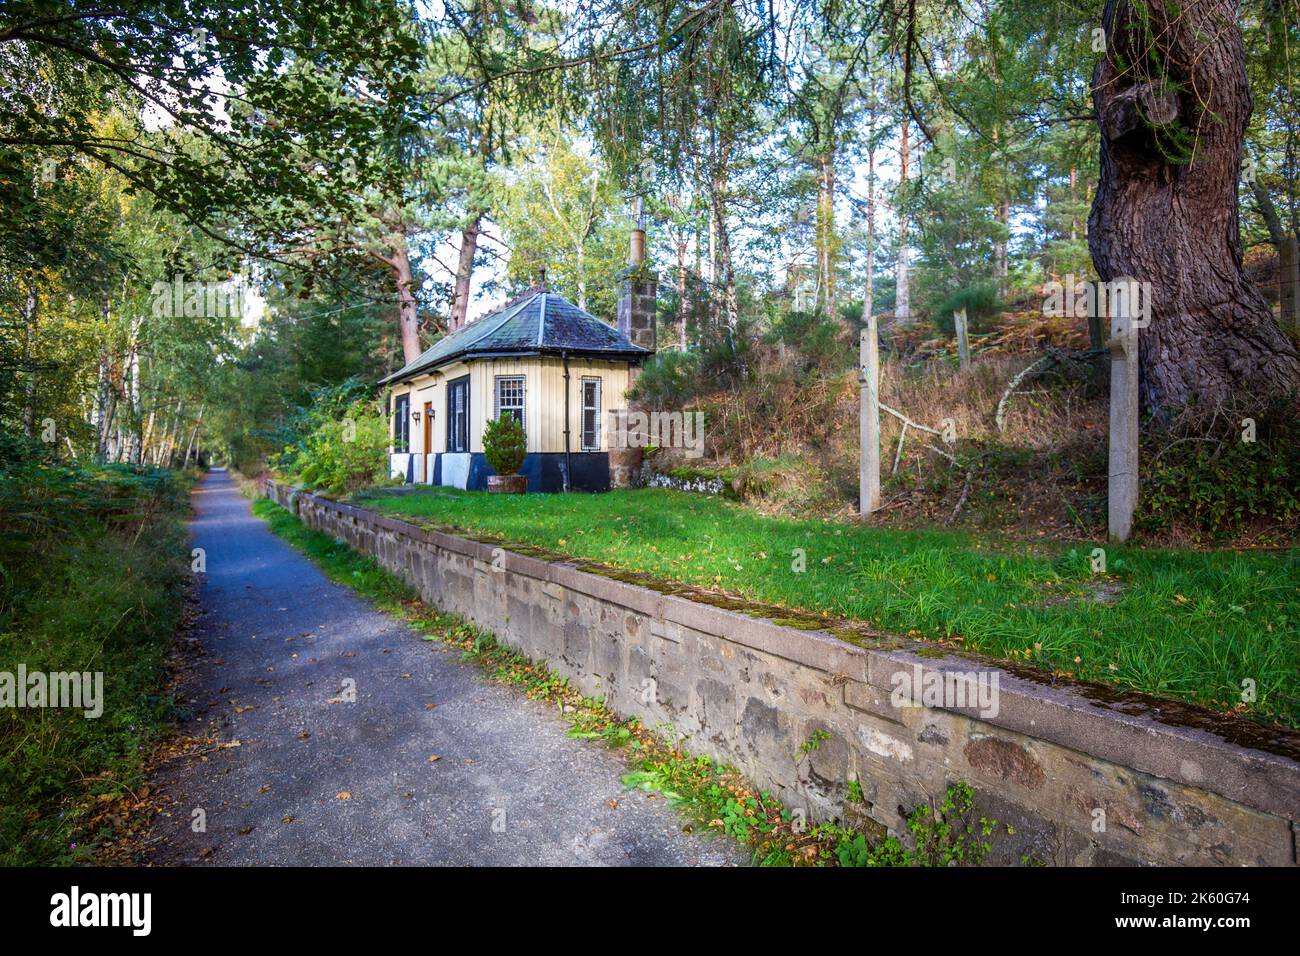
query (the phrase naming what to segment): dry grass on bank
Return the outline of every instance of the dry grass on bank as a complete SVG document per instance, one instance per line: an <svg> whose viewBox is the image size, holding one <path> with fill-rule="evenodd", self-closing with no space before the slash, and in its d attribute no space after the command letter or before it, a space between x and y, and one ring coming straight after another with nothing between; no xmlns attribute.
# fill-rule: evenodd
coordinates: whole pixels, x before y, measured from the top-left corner
<svg viewBox="0 0 1300 956"><path fill-rule="evenodd" d="M990 331L972 336L972 366L959 369L954 342L921 325L883 332L881 403L910 420L900 452L904 421L882 412L882 508L869 522L895 528L950 526L1033 539L1094 540L1106 536L1108 364L1104 355L1089 352L1086 327L1077 320L1051 319L1026 311L1001 317ZM694 461L671 449L654 454L649 467L676 477L722 476L730 493L762 511L800 516L850 516L858 508L859 388L855 371L820 367L790 348L759 348L748 377L738 385L705 395L694 404L705 412L706 456ZM1243 416L1229 409L1142 426L1141 465L1144 481L1136 527L1143 543L1167 546L1293 547L1300 531L1300 461L1292 451L1300 437L1300 407L1258 411L1258 442L1242 444L1237 423ZM946 442L940 434L949 424L956 441ZM1032 369L1013 389L1012 384L1025 369ZM847 335L839 347L851 350Z"/></svg>
<svg viewBox="0 0 1300 956"><path fill-rule="evenodd" d="M882 413L882 471L885 478L883 523L948 521L971 472L971 485L955 522L982 527L1032 523L1053 534L1093 534L1104 494L1106 414L1103 373L1082 363L1024 383L1007 399L1003 429L996 426L996 412L1012 379L1039 356L996 353L977 355L967 371L942 358L913 364L891 355L882 362L882 403L910 419L900 453L904 423L892 414ZM859 387L854 372L801 374L779 361L763 364L753 380L736 389L713 393L699 403L705 412L707 466L722 469L738 493L766 511L833 514L857 511ZM659 470L699 469L703 463L665 450L654 461ZM944 432L950 422L954 443L914 426Z"/></svg>

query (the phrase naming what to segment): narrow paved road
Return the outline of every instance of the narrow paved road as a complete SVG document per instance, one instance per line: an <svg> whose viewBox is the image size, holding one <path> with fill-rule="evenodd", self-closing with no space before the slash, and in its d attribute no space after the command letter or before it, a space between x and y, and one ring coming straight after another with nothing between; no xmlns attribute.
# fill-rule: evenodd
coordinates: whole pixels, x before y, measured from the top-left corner
<svg viewBox="0 0 1300 956"><path fill-rule="evenodd" d="M224 472L215 470L196 491L193 546L206 550L196 661L182 693L194 711L183 731L229 745L164 767L154 784L170 805L153 823L151 858L157 863L266 864L723 865L743 860L734 845L681 832L682 818L643 791L621 792L622 760L599 745L571 739L552 708L482 679L479 671L324 577L309 561L269 532ZM348 680L355 682L356 703L337 702ZM195 810L201 810L207 829L194 832Z"/></svg>

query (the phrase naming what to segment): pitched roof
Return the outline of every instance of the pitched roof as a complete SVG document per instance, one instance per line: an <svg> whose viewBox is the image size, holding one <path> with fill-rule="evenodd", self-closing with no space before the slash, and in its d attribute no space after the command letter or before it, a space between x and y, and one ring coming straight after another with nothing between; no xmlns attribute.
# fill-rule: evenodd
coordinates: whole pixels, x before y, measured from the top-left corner
<svg viewBox="0 0 1300 956"><path fill-rule="evenodd" d="M500 309L447 335L403 368L381 380L380 384L406 379L463 358L494 354L530 354L567 352L574 355L619 357L631 359L649 357L651 351L635 345L617 330L555 293L534 289L516 298Z"/></svg>

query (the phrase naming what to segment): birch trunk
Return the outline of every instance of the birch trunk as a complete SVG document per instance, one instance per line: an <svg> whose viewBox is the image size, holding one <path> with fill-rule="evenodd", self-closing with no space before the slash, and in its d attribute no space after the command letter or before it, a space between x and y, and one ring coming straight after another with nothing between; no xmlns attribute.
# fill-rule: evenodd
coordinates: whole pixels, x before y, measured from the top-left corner
<svg viewBox="0 0 1300 956"><path fill-rule="evenodd" d="M910 316L910 289L908 235L908 222L906 210L906 201L909 178L909 122L905 120L902 126L900 141L900 172L898 213L899 223L899 242L897 256L895 321L907 324Z"/></svg>

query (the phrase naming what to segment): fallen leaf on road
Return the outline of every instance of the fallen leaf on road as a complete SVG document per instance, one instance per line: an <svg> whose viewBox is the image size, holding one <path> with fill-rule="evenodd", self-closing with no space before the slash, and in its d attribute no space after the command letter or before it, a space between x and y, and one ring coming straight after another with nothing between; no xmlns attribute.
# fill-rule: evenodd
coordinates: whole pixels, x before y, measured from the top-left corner
<svg viewBox="0 0 1300 956"><path fill-rule="evenodd" d="M427 763L433 763L438 761L442 758L438 755L430 755L427 759Z"/></svg>
<svg viewBox="0 0 1300 956"><path fill-rule="evenodd" d="M253 831L254 827L252 826L245 826L239 830L239 835L249 835Z"/></svg>
<svg viewBox="0 0 1300 956"><path fill-rule="evenodd" d="M223 743L219 745L218 749L226 749L237 748L241 746L241 740L236 739L227 743Z"/></svg>
<svg viewBox="0 0 1300 956"><path fill-rule="evenodd" d="M348 792L344 791L337 794L336 798L340 800L350 800L352 795Z"/></svg>
<svg viewBox="0 0 1300 956"><path fill-rule="evenodd" d="M265 785L265 784L258 788L258 794L264 794L269 792L271 788L270 785Z"/></svg>
<svg viewBox="0 0 1300 956"><path fill-rule="evenodd" d="M611 799L607 801L607 805L612 809L617 808L619 802L615 799Z"/></svg>
<svg viewBox="0 0 1300 956"><path fill-rule="evenodd" d="M287 815L282 818L282 823L289 824L294 822L295 817L292 815Z"/></svg>

